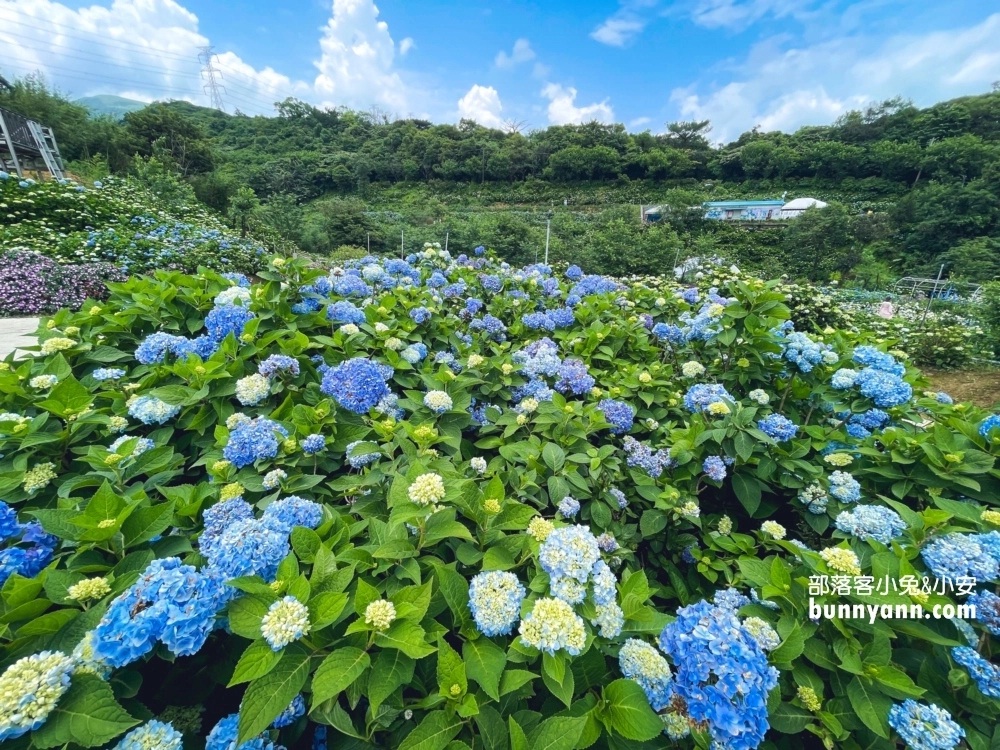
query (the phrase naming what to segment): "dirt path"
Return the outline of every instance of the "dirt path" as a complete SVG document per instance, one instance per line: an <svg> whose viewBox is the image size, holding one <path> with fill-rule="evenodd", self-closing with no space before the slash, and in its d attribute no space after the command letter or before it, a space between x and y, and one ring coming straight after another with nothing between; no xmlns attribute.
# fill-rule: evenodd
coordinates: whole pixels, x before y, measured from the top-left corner
<svg viewBox="0 0 1000 750"><path fill-rule="evenodd" d="M1000 404L1000 369L974 370L934 370L926 369L922 371L937 390L945 391L957 401L968 401L984 408L993 408Z"/></svg>

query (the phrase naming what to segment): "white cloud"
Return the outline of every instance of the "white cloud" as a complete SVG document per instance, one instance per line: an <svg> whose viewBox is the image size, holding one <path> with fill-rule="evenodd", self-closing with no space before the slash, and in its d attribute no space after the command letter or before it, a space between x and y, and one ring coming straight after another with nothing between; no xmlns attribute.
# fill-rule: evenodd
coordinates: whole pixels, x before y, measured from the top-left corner
<svg viewBox="0 0 1000 750"><path fill-rule="evenodd" d="M796 0L792 2L785 0L697 0L691 12L692 20L699 25L709 28L725 28L733 30L741 30L769 15L778 18L790 16L802 19L811 13L812 0Z"/></svg>
<svg viewBox="0 0 1000 750"><path fill-rule="evenodd" d="M482 86L477 84L472 86L468 92L458 101L459 118L472 120L486 127L501 128L504 122L501 117L502 105L498 92L495 88Z"/></svg>
<svg viewBox="0 0 1000 750"><path fill-rule="evenodd" d="M652 122L652 118L644 116L635 118L628 123L629 130L636 131Z"/></svg>
<svg viewBox="0 0 1000 750"><path fill-rule="evenodd" d="M40 70L52 84L74 96L113 93L145 101L176 98L208 105L200 72L197 49L211 41L198 31L198 16L174 0L113 0L108 4L73 9L54 0L0 0L0 49L4 50L5 73L16 75ZM307 92L309 85L293 81L269 68L258 70L231 52L221 52L214 61L221 72L228 108L257 113L270 111L274 100Z"/></svg>
<svg viewBox="0 0 1000 750"><path fill-rule="evenodd" d="M504 51L500 51L496 56L495 61L495 65L499 68L512 68L518 65L529 61L535 58L536 54L532 48L528 39L524 38L520 38L515 41L512 51L509 55Z"/></svg>
<svg viewBox="0 0 1000 750"><path fill-rule="evenodd" d="M763 130L793 131L808 124L827 124L843 112L898 95L913 99L920 107L953 97L986 91L996 78L1000 56L994 40L1000 35L1000 12L970 26L918 35L900 34L884 37L857 35L831 39L811 46L789 47L775 38L755 46L746 59L729 63L732 71L740 71L727 83L710 89L697 84L673 90L671 97L684 119L711 119L714 137L726 142L758 124Z"/></svg>
<svg viewBox="0 0 1000 750"><path fill-rule="evenodd" d="M610 46L622 47L645 28L645 23L635 18L617 18L613 17L606 20L589 35L597 41Z"/></svg>
<svg viewBox="0 0 1000 750"><path fill-rule="evenodd" d="M623 47L644 30L650 20L648 11L658 6L658 0L620 0L620 5L617 11L609 17L590 33L591 38L600 43L611 46Z"/></svg>
<svg viewBox="0 0 1000 750"><path fill-rule="evenodd" d="M333 0L333 14L324 28L320 44L322 55L315 65L320 72L315 81L315 90L325 106L348 106L358 108L375 105L397 112L406 111L409 101L408 90L398 72L394 69L395 45L386 22L379 19L379 10L372 0Z"/></svg>
<svg viewBox="0 0 1000 750"><path fill-rule="evenodd" d="M554 125L581 124L595 120L606 123L614 122L614 113L607 100L579 107L575 104L577 89L570 87L564 87L558 84L550 83L543 88L541 95L548 99L547 113L549 122Z"/></svg>
<svg viewBox="0 0 1000 750"><path fill-rule="evenodd" d="M212 43L200 30L198 16L176 0L92 0L93 4L77 9L55 0L0 0L0 47L3 51L4 72L14 76L39 70L59 88L77 96L111 92L142 100L181 99L208 106L198 49ZM331 0L331 17L317 40L316 79L298 81L269 67L258 69L230 50L217 50L213 61L225 90L223 99L228 111L239 109L249 114L272 113L274 102L293 96L325 106L348 106L362 110L374 106L393 112L406 112L415 96L396 67L397 48L373 0ZM405 38L398 47L400 57L416 47L413 38Z"/></svg>

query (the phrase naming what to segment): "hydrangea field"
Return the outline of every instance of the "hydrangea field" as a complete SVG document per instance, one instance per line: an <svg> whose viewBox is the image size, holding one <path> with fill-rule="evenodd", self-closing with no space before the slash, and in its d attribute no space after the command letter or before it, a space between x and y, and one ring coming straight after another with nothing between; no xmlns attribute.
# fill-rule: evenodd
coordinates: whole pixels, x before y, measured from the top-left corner
<svg viewBox="0 0 1000 750"><path fill-rule="evenodd" d="M126 276L161 269L193 272L201 265L221 271L252 272L259 268L264 248L256 242L233 235L217 217L203 207L185 206L179 211L149 208L160 203L155 196L128 180L113 177L89 187L67 180L38 182L20 179L0 170L0 315L26 315L51 312L63 306L79 306L88 296L107 295L101 280L120 280Z"/></svg>
<svg viewBox="0 0 1000 750"><path fill-rule="evenodd" d="M863 332L791 323L793 307L779 284L714 266L691 278L620 281L537 265L516 270L477 251L455 257L432 246L406 259L369 259L326 273L292 259L272 258L253 284L239 274L161 272L111 284L111 298L52 316L35 357L0 367L0 644L0 742L10 748L399 748L403 750L885 748L989 750L1000 745L1000 600L995 591L1000 572L1000 419L930 391L905 355ZM975 617L895 618L896 605L945 606L976 603ZM882 615L854 619L816 615L814 605L877 604ZM975 579L962 595L940 583ZM821 576L831 588L809 591Z"/></svg>

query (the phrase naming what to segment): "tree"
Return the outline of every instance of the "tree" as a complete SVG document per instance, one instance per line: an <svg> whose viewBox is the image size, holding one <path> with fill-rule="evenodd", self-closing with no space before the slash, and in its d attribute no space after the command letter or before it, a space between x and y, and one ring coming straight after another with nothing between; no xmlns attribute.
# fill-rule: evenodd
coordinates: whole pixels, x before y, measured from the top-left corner
<svg viewBox="0 0 1000 750"><path fill-rule="evenodd" d="M823 208L809 208L800 216L791 221L782 238L781 247L786 256L790 273L795 276L816 280L828 279L832 273L842 273L850 271L857 263L860 257L851 228L851 216L844 205L832 203Z"/></svg>
<svg viewBox="0 0 1000 750"><path fill-rule="evenodd" d="M234 227L239 229L242 237L246 237L251 219L256 215L260 208L260 201L252 189L247 186L240 186L230 200L229 215Z"/></svg>
<svg viewBox="0 0 1000 750"><path fill-rule="evenodd" d="M204 131L194 122L166 104L155 103L140 110L128 113L124 119L125 126L136 142L139 154L146 156L156 156L162 160L170 160L182 176L209 171L215 166L211 145Z"/></svg>

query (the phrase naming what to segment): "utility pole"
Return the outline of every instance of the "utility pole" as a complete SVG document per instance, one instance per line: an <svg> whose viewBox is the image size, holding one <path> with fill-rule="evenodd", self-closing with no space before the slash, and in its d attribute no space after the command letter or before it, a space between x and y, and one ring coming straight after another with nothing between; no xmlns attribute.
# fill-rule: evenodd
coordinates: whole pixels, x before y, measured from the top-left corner
<svg viewBox="0 0 1000 750"><path fill-rule="evenodd" d="M211 107L225 113L225 108L221 93L228 93L225 88L220 82L222 78L222 71L214 67L212 61L214 57L213 46L204 46L199 48L200 52L198 56L199 60L203 65L201 72L207 82L202 89L210 96Z"/></svg>
<svg viewBox="0 0 1000 750"><path fill-rule="evenodd" d="M545 265L548 265L549 249L550 234L551 216L551 210L547 219L545 252L544 261Z"/></svg>

